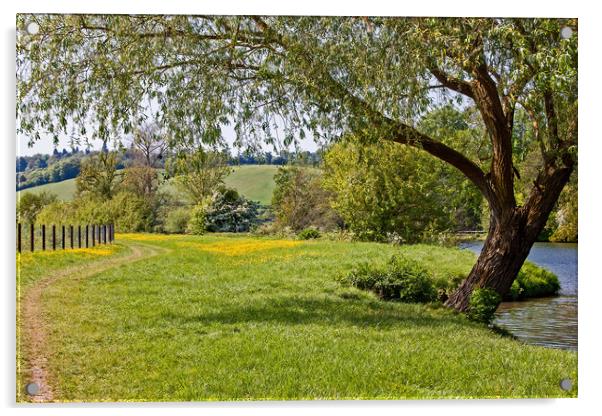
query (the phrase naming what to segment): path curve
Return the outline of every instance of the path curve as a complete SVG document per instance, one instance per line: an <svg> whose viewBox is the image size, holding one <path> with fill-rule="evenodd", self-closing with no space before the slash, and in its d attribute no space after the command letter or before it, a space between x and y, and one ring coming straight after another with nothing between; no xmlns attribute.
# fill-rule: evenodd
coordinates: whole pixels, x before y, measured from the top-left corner
<svg viewBox="0 0 602 416"><path fill-rule="evenodd" d="M21 353L26 349L25 365L24 372L29 374L27 383L35 383L39 388L37 394L26 397L32 402L52 402L54 398L53 389L49 382L46 350L46 341L45 322L41 299L44 289L48 287L59 280L70 278L75 278L79 279L86 278L124 264L146 259L168 250L162 247L136 243L126 244L131 250L131 254L84 265L76 266L60 270L51 276L41 280L28 290L21 302L21 326L23 346Z"/></svg>

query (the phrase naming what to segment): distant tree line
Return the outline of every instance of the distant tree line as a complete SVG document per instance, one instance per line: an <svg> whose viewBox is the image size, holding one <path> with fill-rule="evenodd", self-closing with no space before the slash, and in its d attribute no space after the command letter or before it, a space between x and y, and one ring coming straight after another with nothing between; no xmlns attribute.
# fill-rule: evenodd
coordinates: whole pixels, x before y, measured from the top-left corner
<svg viewBox="0 0 602 416"><path fill-rule="evenodd" d="M227 164L234 165L276 165L283 166L289 164L300 164L318 167L322 161L322 152L320 151L315 152L307 151L295 151L295 152L284 150L275 154L269 151L246 151L234 156L230 156Z"/></svg>
<svg viewBox="0 0 602 416"><path fill-rule="evenodd" d="M58 182L75 178L79 175L82 163L87 157L97 155L100 151L82 150L76 147L69 151L64 148L60 151L55 148L52 154L35 154L31 156L17 156L16 161L16 189L21 190L50 183ZM151 133L142 129L138 139L133 139L128 147L123 148L119 155L117 162L117 169L142 163L161 169L165 167L165 161L174 155L174 151L167 148L165 140L154 140L148 137ZM276 154L269 151L251 151L247 150L237 155L226 152L227 164L231 166L244 165L277 165L300 164L318 167L322 160L321 152L299 151L300 152L281 151ZM106 153L108 149L99 150Z"/></svg>

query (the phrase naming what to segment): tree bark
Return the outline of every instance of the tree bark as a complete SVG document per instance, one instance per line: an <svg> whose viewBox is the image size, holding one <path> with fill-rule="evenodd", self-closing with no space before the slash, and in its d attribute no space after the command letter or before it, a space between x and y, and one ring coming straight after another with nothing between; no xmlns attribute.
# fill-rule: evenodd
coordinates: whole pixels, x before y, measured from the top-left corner
<svg viewBox="0 0 602 416"><path fill-rule="evenodd" d="M541 174L535 183L530 197L525 205L508 209L501 211L490 209L490 222L489 231L478 259L468 276L446 302L446 305L464 313L468 309L471 293L478 288L486 288L495 290L502 298L508 293L512 285L538 236L542 231L562 189L568 181L573 169L571 166L557 169L549 169Z"/></svg>

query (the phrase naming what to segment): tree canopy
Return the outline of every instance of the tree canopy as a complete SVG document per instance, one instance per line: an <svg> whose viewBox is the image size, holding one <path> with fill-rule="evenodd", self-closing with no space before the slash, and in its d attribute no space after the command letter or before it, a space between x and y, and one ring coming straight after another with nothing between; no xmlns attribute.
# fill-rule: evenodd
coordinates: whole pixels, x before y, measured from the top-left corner
<svg viewBox="0 0 602 416"><path fill-rule="evenodd" d="M511 131L515 107L524 107L549 158L562 157L576 142L577 36L576 21L549 19L484 19L311 17L205 16L19 15L18 24L23 28L26 21L35 20L41 26L38 35L18 34L17 52L19 131L35 139L44 130L57 137L62 132L76 138L120 138L155 112L160 123L173 133L172 140L179 142L196 139L212 144L221 140L221 127L232 123L239 142L255 140L273 141L275 130L282 130L288 143L311 133L317 138L334 139L347 129L368 139L382 136L418 146L456 166L474 181L481 182L482 173L474 164L417 130L418 121L432 108L450 101L460 106L488 100L481 113L490 131L498 118L503 118ZM562 40L559 29L568 24L575 29L572 38ZM560 153L551 147L553 141L563 141ZM503 175L512 176L512 167L505 167ZM498 159L502 149L492 149ZM510 146L509 137L499 146Z"/></svg>

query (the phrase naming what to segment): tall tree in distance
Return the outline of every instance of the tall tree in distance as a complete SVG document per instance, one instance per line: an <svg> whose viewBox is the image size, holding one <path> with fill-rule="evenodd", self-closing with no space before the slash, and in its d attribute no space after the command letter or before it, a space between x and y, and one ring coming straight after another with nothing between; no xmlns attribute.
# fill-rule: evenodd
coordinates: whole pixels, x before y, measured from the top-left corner
<svg viewBox="0 0 602 416"><path fill-rule="evenodd" d="M175 183L184 193L186 193L194 204L201 204L217 190L231 171L231 169L227 164L228 157L224 154L219 152L201 148L197 148L184 152L179 152L174 163L174 171L176 172Z"/></svg>
<svg viewBox="0 0 602 416"><path fill-rule="evenodd" d="M111 199L117 192L121 179L121 175L117 170L118 158L116 152L99 152L98 154L82 162L79 176L76 179L76 194L79 196L90 196L104 200Z"/></svg>
<svg viewBox="0 0 602 416"><path fill-rule="evenodd" d="M170 141L176 144L197 136L207 145L220 141L222 127L232 123L238 142L262 140L273 144L275 130L283 131L285 144L303 139L309 132L317 141L333 140L348 132L368 144L377 138L417 148L457 168L477 187L488 203L490 215L488 235L474 268L446 305L461 311L467 310L473 289L488 288L506 294L576 165L577 133L577 19L317 17L197 16L18 15L19 28L32 19L41 26L38 35L19 34L17 44L17 124L19 131L35 139L41 129L57 135L71 124L85 127L87 119L96 121L95 138L118 137L140 121L145 103L151 98L160 110L160 124L170 132ZM420 120L436 107L447 105L476 108L489 140L490 154L483 163L420 130ZM513 162L514 115L517 107L526 111L543 159L530 192L522 205L516 202L514 180L520 174Z"/></svg>
<svg viewBox="0 0 602 416"><path fill-rule="evenodd" d="M135 130L131 142L131 147L135 150L143 165L152 168L157 168L161 161L165 157L165 153L167 149L167 142L161 129L157 123L148 123Z"/></svg>

